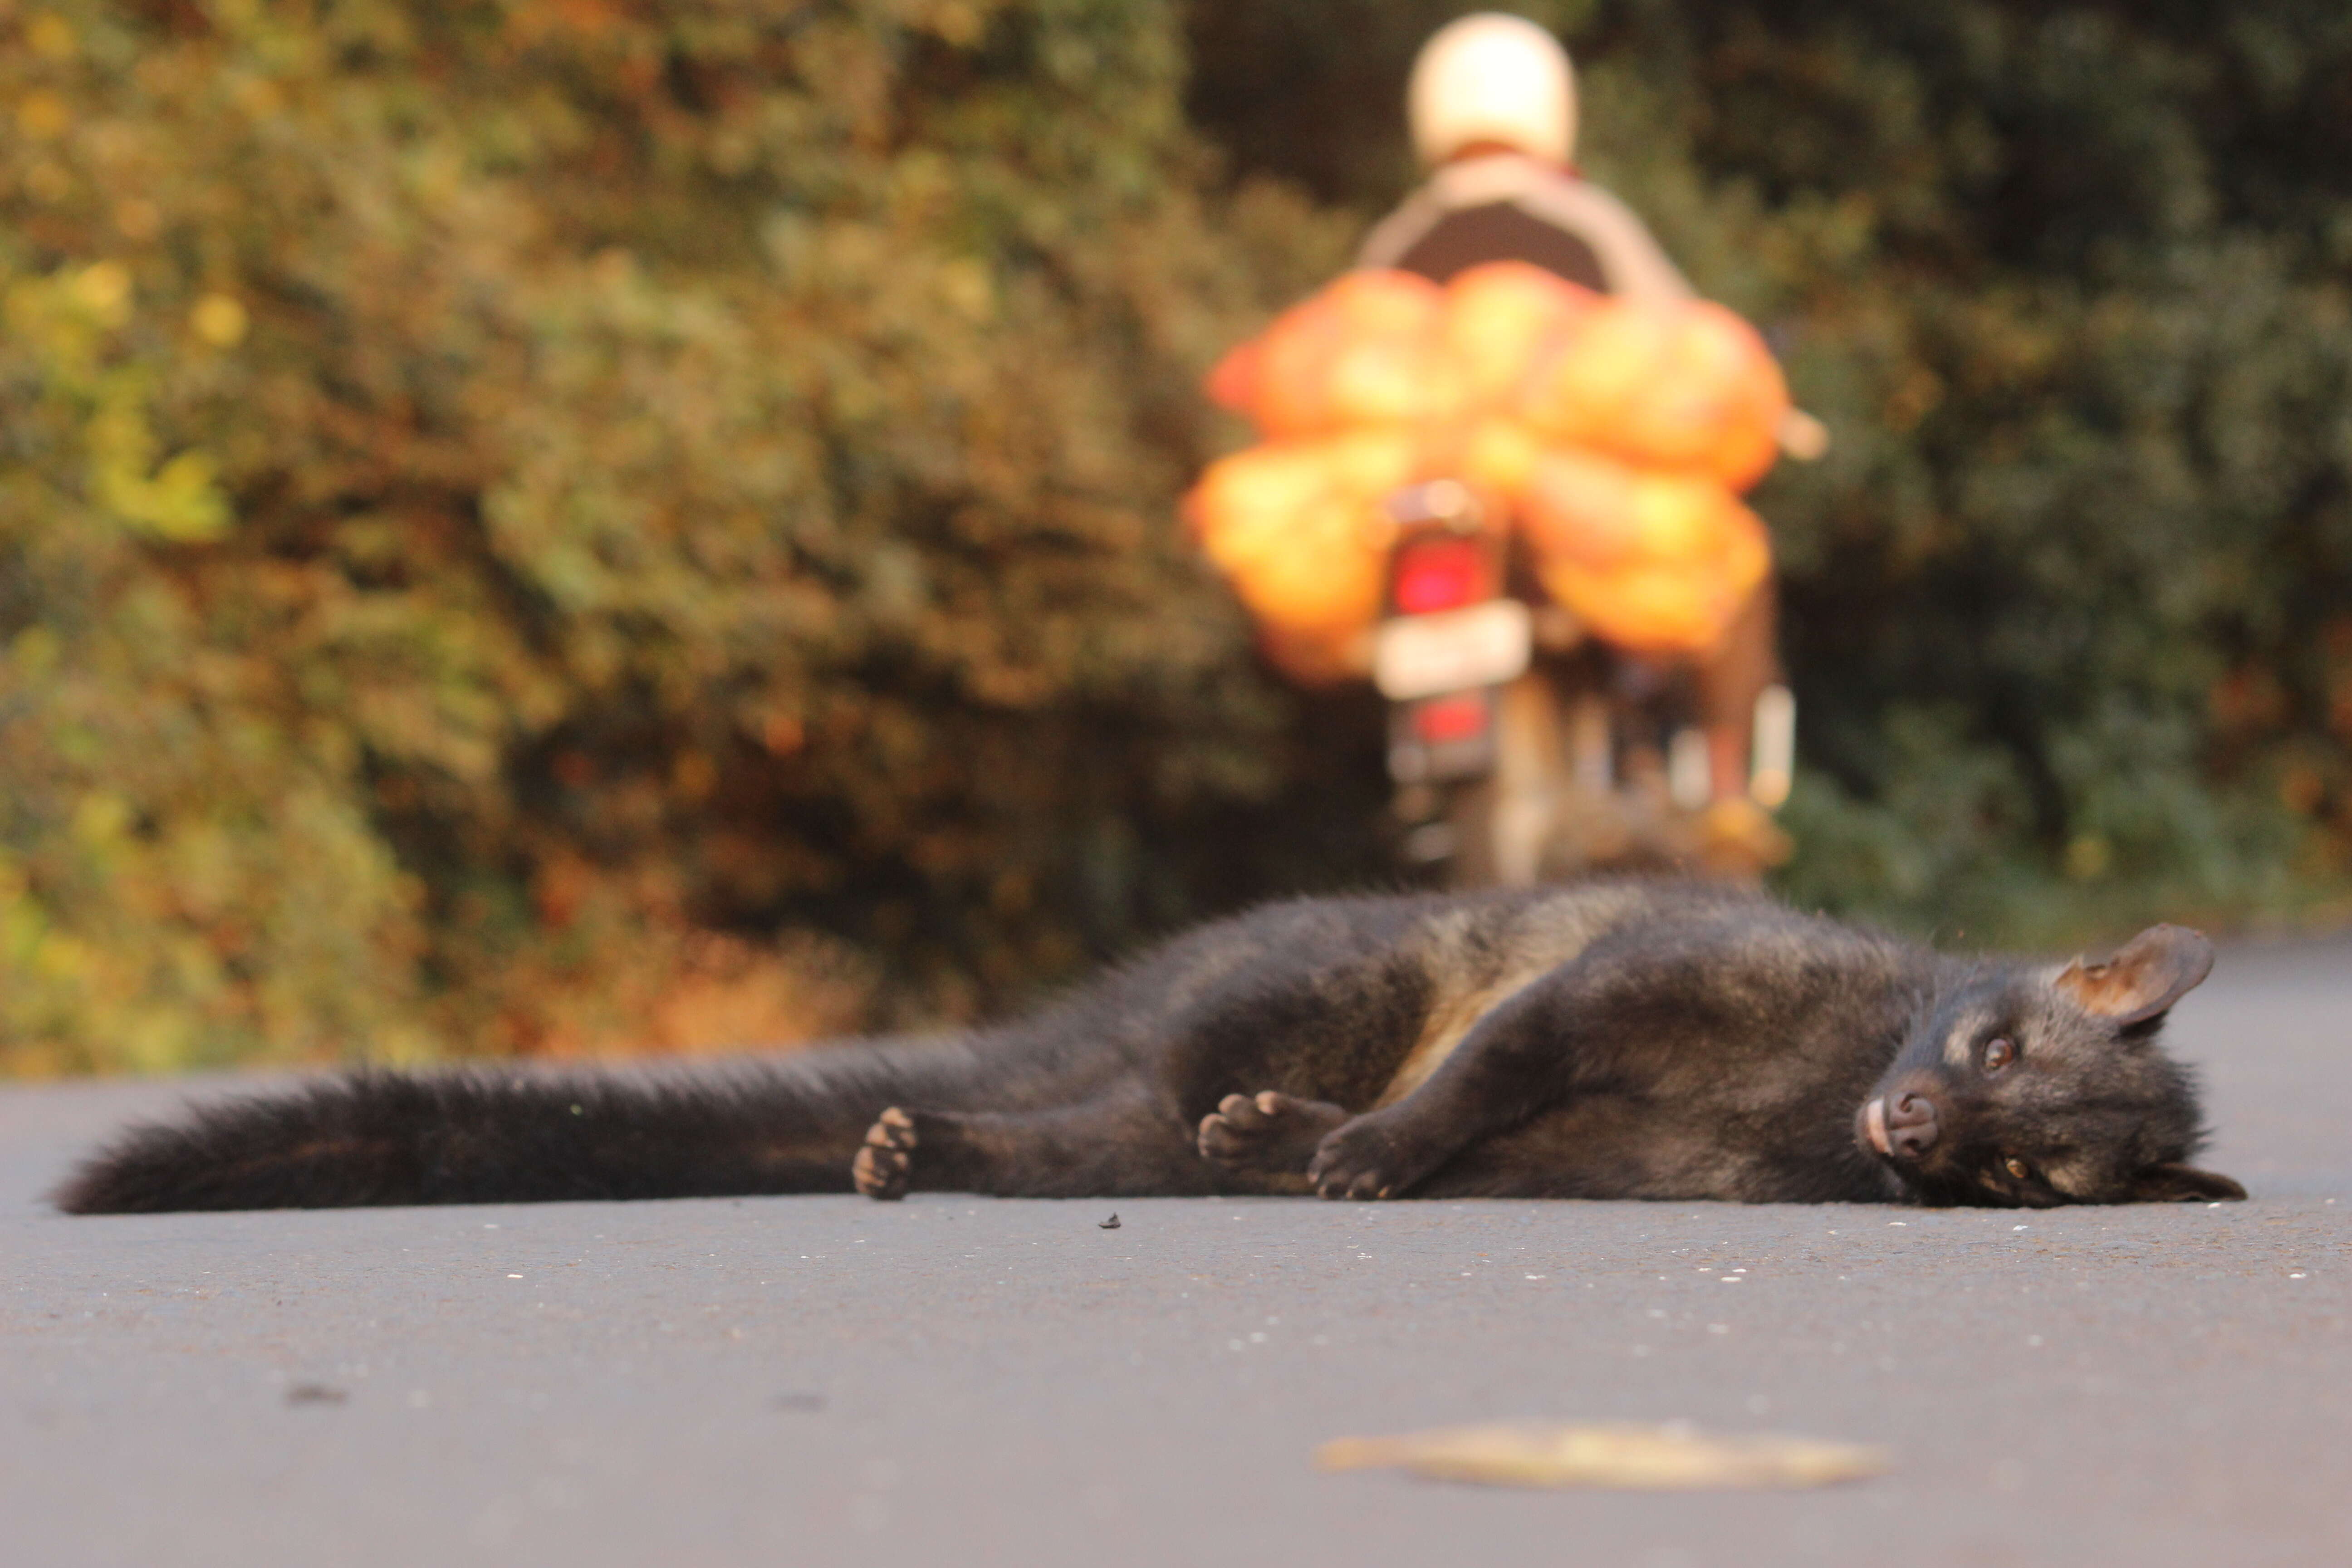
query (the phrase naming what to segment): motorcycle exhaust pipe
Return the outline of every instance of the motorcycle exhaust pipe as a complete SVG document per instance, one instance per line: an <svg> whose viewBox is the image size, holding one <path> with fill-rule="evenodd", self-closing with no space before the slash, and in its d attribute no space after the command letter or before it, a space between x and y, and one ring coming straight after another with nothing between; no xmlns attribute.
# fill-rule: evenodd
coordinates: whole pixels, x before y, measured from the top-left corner
<svg viewBox="0 0 2352 1568"><path fill-rule="evenodd" d="M1793 781L1796 700L1787 686L1773 685L1759 695L1754 708L1749 797L1767 810L1777 810L1788 799Z"/></svg>

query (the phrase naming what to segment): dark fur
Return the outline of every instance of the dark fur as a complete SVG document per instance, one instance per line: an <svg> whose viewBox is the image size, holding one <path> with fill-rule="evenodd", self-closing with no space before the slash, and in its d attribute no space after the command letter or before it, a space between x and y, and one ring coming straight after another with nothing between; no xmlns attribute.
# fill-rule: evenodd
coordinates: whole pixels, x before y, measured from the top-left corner
<svg viewBox="0 0 2352 1568"><path fill-rule="evenodd" d="M1758 895L1703 885L1606 882L1517 893L1304 900L1268 907L1184 935L1024 1023L937 1041L868 1042L730 1068L561 1077L530 1072L357 1073L292 1092L204 1107L181 1122L134 1129L77 1171L55 1199L71 1213L622 1198L926 1188L1045 1197L1319 1192L1328 1196L1480 1196L2039 1204L2243 1195L2234 1184L2188 1166L2202 1135L2191 1079L2155 1047L2164 1010L2210 963L2202 937L2160 926L2103 967L1955 958L1789 910ZM1863 1110L1875 1099L1937 1132L1932 1148L1878 1152ZM2018 1061L1987 1071L1987 1041L2014 1041Z"/></svg>

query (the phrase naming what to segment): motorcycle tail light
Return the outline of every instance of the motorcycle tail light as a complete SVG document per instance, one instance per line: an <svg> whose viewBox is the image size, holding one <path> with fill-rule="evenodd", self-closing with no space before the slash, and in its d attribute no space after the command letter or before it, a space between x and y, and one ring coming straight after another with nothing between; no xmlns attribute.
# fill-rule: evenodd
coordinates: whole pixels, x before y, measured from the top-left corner
<svg viewBox="0 0 2352 1568"><path fill-rule="evenodd" d="M1427 744L1444 744L1475 739L1486 730L1488 717L1487 702L1484 693L1471 692L1423 701L1413 713L1413 730L1417 739Z"/></svg>
<svg viewBox="0 0 2352 1568"><path fill-rule="evenodd" d="M1403 614L1421 614L1463 607L1492 597L1486 551L1482 542L1473 539L1447 538L1415 542L1402 549L1393 572L1391 592L1395 609Z"/></svg>

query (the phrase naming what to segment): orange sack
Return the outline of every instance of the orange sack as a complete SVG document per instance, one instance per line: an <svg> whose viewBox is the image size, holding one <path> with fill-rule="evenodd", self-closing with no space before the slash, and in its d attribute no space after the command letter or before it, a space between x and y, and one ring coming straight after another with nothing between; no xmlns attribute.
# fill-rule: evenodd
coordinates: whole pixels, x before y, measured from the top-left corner
<svg viewBox="0 0 2352 1568"><path fill-rule="evenodd" d="M1263 334L1229 353L1212 372L1205 387L1214 403L1248 416L1269 439L1317 435L1363 424L1409 421L1421 426L1433 446L1443 446L1443 426L1512 403L1540 357L1557 353L1561 338L1601 302L1601 296L1530 264L1507 261L1469 268L1443 289L1412 273L1352 271L1276 319Z"/></svg>
<svg viewBox="0 0 2352 1568"><path fill-rule="evenodd" d="M1780 371L1759 334L1733 312L1704 301L1636 302L1604 298L1528 264L1503 261L1466 270L1444 289L1407 272L1351 271L1280 317L1261 335L1225 356L1208 381L1213 398L1255 421L1268 441L1211 465L1185 505L1203 546L1257 621L1269 654L1296 678L1314 681L1362 673L1369 629L1381 613L1385 563L1372 527L1382 498L1412 481L1451 476L1506 500L1536 554L1546 588L1605 640L1644 651L1701 652L1713 645L1769 569L1769 543L1760 521L1734 498L1769 468L1789 401Z"/></svg>
<svg viewBox="0 0 2352 1568"><path fill-rule="evenodd" d="M1790 405L1785 380L1760 335L1734 311L1700 300L1672 304L1605 300L1531 373L1517 413L1552 443L1592 447L1642 466L1704 472L1736 489L1748 489L1769 468L1777 454L1779 426Z"/></svg>
<svg viewBox="0 0 2352 1568"><path fill-rule="evenodd" d="M1345 275L1276 319L1260 336L1230 352L1212 373L1207 384L1213 400L1250 418L1268 438L1278 439L1325 434L1356 426L1423 421L1444 415L1434 329L1444 291L1413 273L1359 270Z"/></svg>
<svg viewBox="0 0 2352 1568"><path fill-rule="evenodd" d="M1714 647L1769 570L1769 542L1761 521L1722 484L1706 477L1634 468L1597 454L1557 449L1539 458L1526 486L1517 495L1517 511L1547 591L1606 641L1635 651L1689 654Z"/></svg>
<svg viewBox="0 0 2352 1568"><path fill-rule="evenodd" d="M1602 303L1602 296L1527 262L1504 261L1486 264L1463 271L1447 285L1436 323L1438 357L1456 384L1466 412L1476 414L1505 407L1515 402L1538 361L1559 353L1564 341Z"/></svg>
<svg viewBox="0 0 2352 1568"><path fill-rule="evenodd" d="M1293 676L1314 682L1361 672L1366 656L1360 640L1381 611L1385 556L1370 528L1381 498L1412 480L1420 464L1419 439L1411 428L1388 425L1316 438L1265 443L1213 463L1186 501L1187 514L1208 556L1228 579L1265 635L1269 653Z"/></svg>

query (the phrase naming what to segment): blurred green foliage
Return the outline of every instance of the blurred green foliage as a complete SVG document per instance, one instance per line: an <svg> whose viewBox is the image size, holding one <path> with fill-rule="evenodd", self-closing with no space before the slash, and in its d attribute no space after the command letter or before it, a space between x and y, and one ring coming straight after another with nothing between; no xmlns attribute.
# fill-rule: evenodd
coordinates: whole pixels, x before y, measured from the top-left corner
<svg viewBox="0 0 2352 1568"><path fill-rule="evenodd" d="M1286 888L1381 879L1376 725L1361 698L1298 699L1255 667L1241 619L1175 529L1172 499L1222 443L1193 383L1216 353L1343 262L1355 232L1410 182L1397 107L1411 50L1454 6L1403 0L0 0L0 1070L34 1072L459 1050L561 1051L971 1015L1186 918ZM1769 325L1836 451L1769 484L1810 767L1793 807L1796 897L1948 931L2042 938L2137 917L2290 910L2340 886L2352 795L2352 18L2314 3L2067 6L1974 0L1741 5L1633 0L1538 6L1586 62L1586 165L1637 205L1706 289Z"/></svg>
<svg viewBox="0 0 2352 1568"><path fill-rule="evenodd" d="M1222 346L1341 255L1343 228L1278 193L1213 197L1181 108L1181 37L1168 7L1116 1L855 3L68 3L0 11L0 1060L25 1072L443 1048L572 1049L646 1022L679 973L769 956L776 932L814 929L891 960L897 1011L962 1012L1192 909L1192 816L1276 787L1282 708L1248 662L1240 619L1171 524L1171 501L1207 447L1194 377Z"/></svg>

